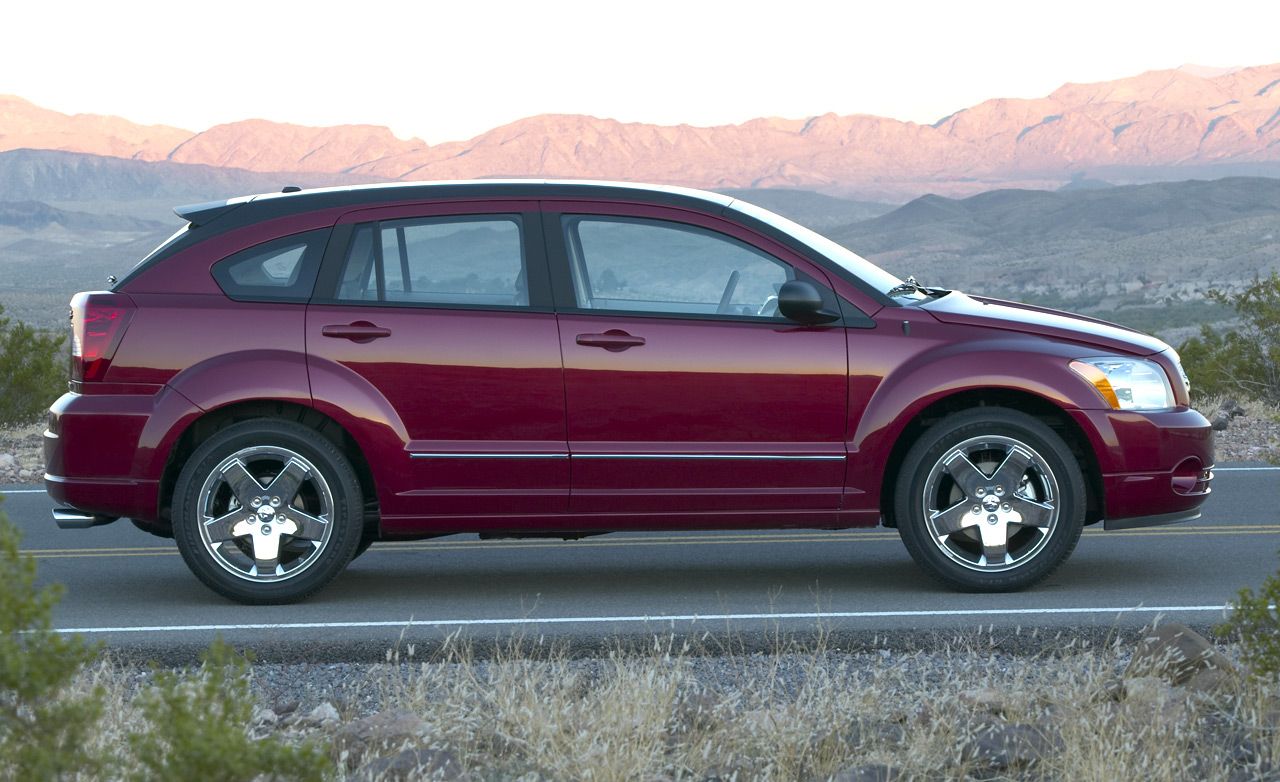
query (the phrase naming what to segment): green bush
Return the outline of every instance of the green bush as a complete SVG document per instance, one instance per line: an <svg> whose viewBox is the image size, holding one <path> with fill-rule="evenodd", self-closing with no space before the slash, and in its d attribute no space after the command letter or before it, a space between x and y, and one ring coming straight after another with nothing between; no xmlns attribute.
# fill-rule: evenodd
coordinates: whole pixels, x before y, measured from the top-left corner
<svg viewBox="0 0 1280 782"><path fill-rule="evenodd" d="M104 767L103 759L93 753L89 739L95 731L104 706L100 691L77 697L69 694L69 687L83 666L94 659L99 650L76 637L65 637L52 630L52 610L62 595L59 586L37 587L35 561L19 552L20 532L0 512L0 778L51 780L81 775L96 778Z"/></svg>
<svg viewBox="0 0 1280 782"><path fill-rule="evenodd" d="M1237 394L1274 403L1280 403L1280 277L1274 272L1267 278L1257 278L1239 294L1228 294L1221 291L1210 291L1209 299L1228 306L1239 316L1241 323L1238 328L1225 332L1215 331L1207 325L1202 325L1200 335L1186 340L1178 349L1196 394L1213 395Z"/></svg>
<svg viewBox="0 0 1280 782"><path fill-rule="evenodd" d="M1238 636L1242 649L1242 659L1252 672L1260 676L1273 678L1280 674L1280 614L1276 611L1280 602L1280 573L1266 578L1256 594L1251 588L1242 588L1234 602L1232 615L1218 630L1223 634L1234 634Z"/></svg>
<svg viewBox="0 0 1280 782"><path fill-rule="evenodd" d="M36 330L22 323L13 323L7 318L0 317L0 427L28 423L34 420L66 389L67 373L67 358L62 349L66 337Z"/></svg>
<svg viewBox="0 0 1280 782"><path fill-rule="evenodd" d="M153 686L135 699L146 721L145 729L131 734L129 740L138 768L133 777L141 782L165 782L169 780L200 780L204 782L237 782L263 776L270 779L321 780L330 766L323 752L312 744L290 745L277 738L254 739L249 735L254 701L247 674L247 661L219 639L206 652L203 665L194 675L184 676L171 672L159 672Z"/></svg>

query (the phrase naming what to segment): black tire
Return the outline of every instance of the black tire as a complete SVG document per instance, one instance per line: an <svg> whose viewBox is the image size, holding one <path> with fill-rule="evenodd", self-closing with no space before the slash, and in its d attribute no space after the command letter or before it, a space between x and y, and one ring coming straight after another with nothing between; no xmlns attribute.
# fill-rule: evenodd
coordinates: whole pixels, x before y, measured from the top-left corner
<svg viewBox="0 0 1280 782"><path fill-rule="evenodd" d="M900 536L914 560L929 574L952 588L974 592L1002 592L1024 589L1044 579L1065 561L1080 540L1087 504L1087 490L1081 467L1062 437L1033 416L1005 408L983 407L952 414L928 428L908 451L898 475L893 500Z"/></svg>
<svg viewBox="0 0 1280 782"><path fill-rule="evenodd" d="M178 548L189 568L204 584L225 597L246 604L279 604L300 601L329 583L350 562L362 540L362 497L357 475L341 450L314 430L293 421L256 419L237 423L215 433L195 450L183 467L175 487L173 503L173 529ZM280 495L295 490L274 506L268 493L274 485ZM258 495L252 508L237 497ZM256 486L243 480L246 474L258 482ZM232 538L229 528L242 531ZM264 558L274 549L275 558Z"/></svg>
<svg viewBox="0 0 1280 782"><path fill-rule="evenodd" d="M377 537L366 534L360 541L352 557L353 560L359 557L369 549L371 545L380 539Z"/></svg>

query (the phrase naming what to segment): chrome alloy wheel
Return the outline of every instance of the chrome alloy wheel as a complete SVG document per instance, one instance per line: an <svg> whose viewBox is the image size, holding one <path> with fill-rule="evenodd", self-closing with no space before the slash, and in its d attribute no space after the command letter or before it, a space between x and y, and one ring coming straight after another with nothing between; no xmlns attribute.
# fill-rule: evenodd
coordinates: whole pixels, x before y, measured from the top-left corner
<svg viewBox="0 0 1280 782"><path fill-rule="evenodd" d="M1005 572L1031 560L1044 548L1059 521L1059 491L1057 479L1042 456L1022 441L1003 436L984 436L967 439L946 451L934 464L924 484L923 507L929 536L942 553L963 567L980 572Z"/></svg>
<svg viewBox="0 0 1280 782"><path fill-rule="evenodd" d="M245 448L226 457L212 470L200 488L197 506L201 515L200 534L206 550L221 568L240 578L254 582L275 582L287 580L308 570L328 544L331 534L334 503L331 489L319 470L302 455L286 448L265 445Z"/></svg>

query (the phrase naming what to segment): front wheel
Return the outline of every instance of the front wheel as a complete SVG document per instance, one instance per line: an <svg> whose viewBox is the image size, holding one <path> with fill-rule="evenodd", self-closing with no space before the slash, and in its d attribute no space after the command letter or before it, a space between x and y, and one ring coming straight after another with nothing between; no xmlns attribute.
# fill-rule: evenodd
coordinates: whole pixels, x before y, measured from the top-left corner
<svg viewBox="0 0 1280 782"><path fill-rule="evenodd" d="M1086 488L1080 465L1062 438L1042 422L1026 414L1002 408L979 408L949 415L926 430L908 452L898 477L893 503L901 537L915 561L940 581L964 591L996 592L1023 589L1047 577L1072 553L1082 531L1086 505Z"/></svg>
<svg viewBox="0 0 1280 782"><path fill-rule="evenodd" d="M300 601L325 585L349 563L362 539L362 503L359 482L346 456L332 443L308 427L289 421L258 419L237 423L215 433L191 455L181 472L174 493L173 532L180 551L189 568L211 589L236 601L253 605Z"/></svg>

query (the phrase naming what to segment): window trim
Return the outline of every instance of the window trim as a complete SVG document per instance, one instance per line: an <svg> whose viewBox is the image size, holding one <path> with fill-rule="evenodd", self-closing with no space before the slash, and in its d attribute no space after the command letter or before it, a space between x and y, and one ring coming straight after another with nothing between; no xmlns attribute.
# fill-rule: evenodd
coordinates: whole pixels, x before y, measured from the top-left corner
<svg viewBox="0 0 1280 782"><path fill-rule="evenodd" d="M534 202L505 202L489 204L471 202L425 204L413 209L402 205L382 208L352 210L340 218L325 256L311 303L329 306L526 313L553 313L549 266L547 260L541 217ZM452 302L358 300L337 298L344 266L358 230L361 226L399 221L448 221L452 219L463 221L505 220L515 223L519 234L523 268L527 280L528 304L471 304Z"/></svg>
<svg viewBox="0 0 1280 782"><path fill-rule="evenodd" d="M215 284L225 297L233 301L290 304L306 304L312 300L317 289L333 230L331 226L311 229L276 237L242 248L219 259L210 265L208 271ZM220 269L237 256L268 252L271 245L289 246L301 243L305 248L300 263L304 272L309 260L318 255L317 259L310 261L316 270L311 276L310 285L297 296L280 295L280 291L293 289L293 285L268 292L268 286L244 286L265 292L261 293L232 292L225 284Z"/></svg>
<svg viewBox="0 0 1280 782"><path fill-rule="evenodd" d="M847 312L851 308L860 313L855 307L841 303L841 298L825 277L825 271L815 265L818 276L803 266L744 239L699 222L679 219L663 210L664 214L638 214L632 211L595 211L586 204L573 204L543 212L543 232L548 245L548 255L556 260L553 284L557 312L565 314L613 317L725 322L751 324L774 328L781 326L803 329L820 329L836 327L861 327L874 326L874 321L864 315L867 323L863 324L860 320L850 321ZM590 308L578 306L576 283L572 268L574 261L569 246L570 236L569 221L576 218L638 223L674 223L677 229L712 235L760 254L792 269L796 278L810 281L831 298L842 314L839 319L824 324L802 324L780 315L768 317L713 313L688 313L657 311Z"/></svg>

